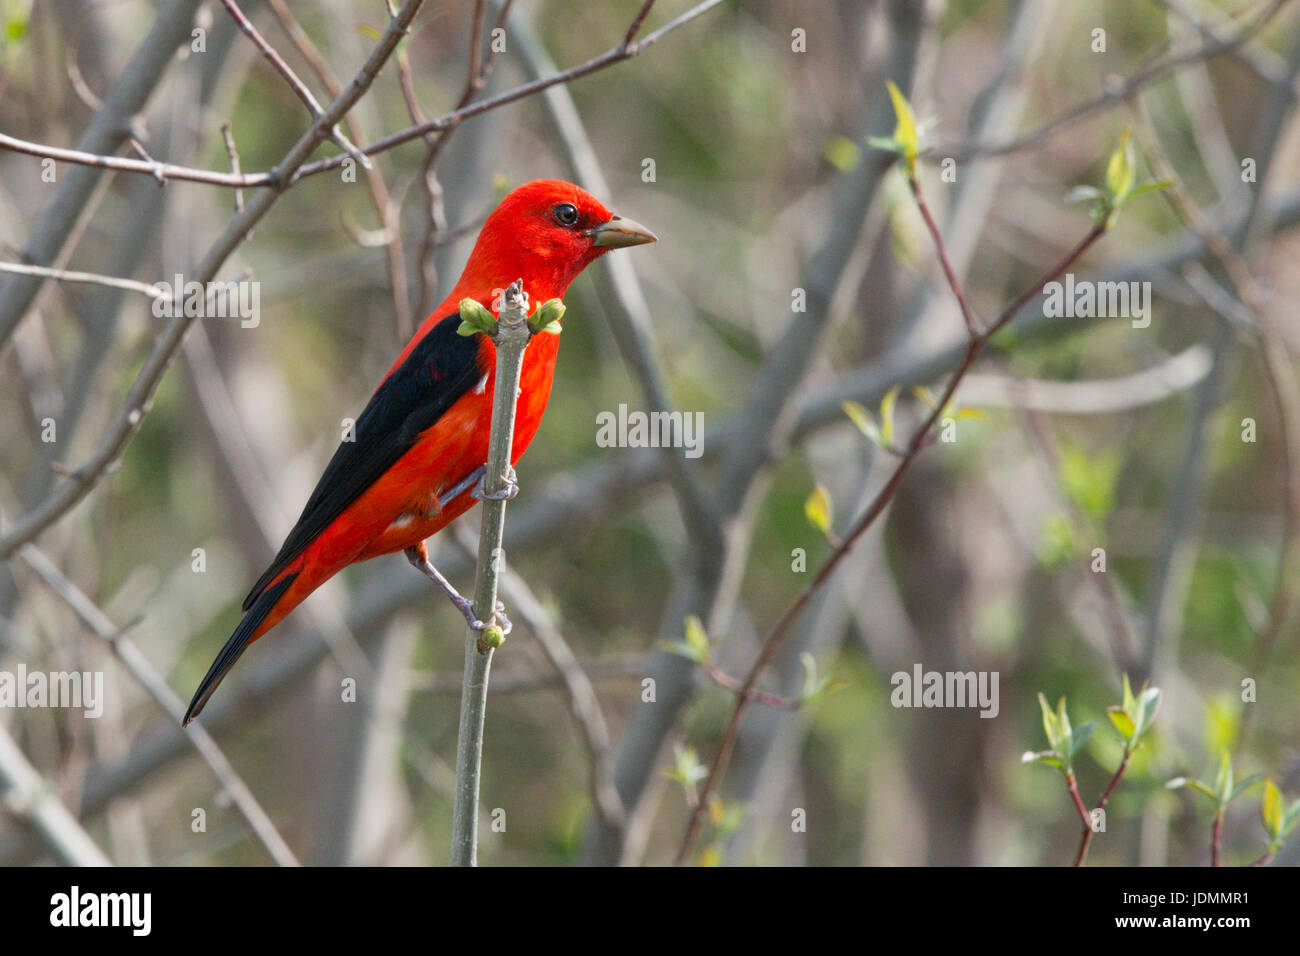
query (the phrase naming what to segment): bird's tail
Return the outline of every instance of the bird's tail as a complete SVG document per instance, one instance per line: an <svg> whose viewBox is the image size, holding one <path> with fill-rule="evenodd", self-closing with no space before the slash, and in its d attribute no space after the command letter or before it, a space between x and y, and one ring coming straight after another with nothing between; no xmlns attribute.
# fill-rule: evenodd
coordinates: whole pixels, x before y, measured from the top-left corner
<svg viewBox="0 0 1300 956"><path fill-rule="evenodd" d="M250 643L285 616L291 608L301 601L302 596L268 620L272 612L298 576L298 571L285 575L279 580L264 589L248 609L244 617L218 655L200 684L183 718L182 725L187 725L200 714L208 700Z"/></svg>

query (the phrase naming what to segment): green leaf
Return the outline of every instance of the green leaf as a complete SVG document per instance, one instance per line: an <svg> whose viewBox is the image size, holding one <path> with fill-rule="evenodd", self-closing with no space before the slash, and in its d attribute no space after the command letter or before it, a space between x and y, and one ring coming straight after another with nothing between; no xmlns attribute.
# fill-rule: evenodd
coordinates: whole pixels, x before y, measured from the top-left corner
<svg viewBox="0 0 1300 956"><path fill-rule="evenodd" d="M659 648L700 664L708 664L710 656L710 640L699 618L693 614L684 620L684 641L662 642L658 644Z"/></svg>
<svg viewBox="0 0 1300 956"><path fill-rule="evenodd" d="M882 445L880 432L870 412L862 404L852 401L844 401L841 406L846 415L864 436L877 445Z"/></svg>
<svg viewBox="0 0 1300 956"><path fill-rule="evenodd" d="M690 615L685 619L684 628L684 633L686 645L695 654L695 659L701 662L707 661L710 653L710 641L701 621L696 615Z"/></svg>
<svg viewBox="0 0 1300 956"><path fill-rule="evenodd" d="M1125 672L1122 678L1122 701L1121 708L1126 714L1133 715L1136 713L1136 699L1132 691L1129 675Z"/></svg>
<svg viewBox="0 0 1300 956"><path fill-rule="evenodd" d="M1058 700L1056 714L1060 737L1057 749L1065 759L1067 770L1072 766L1072 760L1075 750L1073 743L1074 733L1069 719L1065 696L1061 696Z"/></svg>
<svg viewBox="0 0 1300 956"><path fill-rule="evenodd" d="M1054 767L1059 770L1064 770L1064 763L1059 754L1054 751L1049 751L1036 752L1028 751L1022 755L1022 763L1043 763Z"/></svg>
<svg viewBox="0 0 1300 956"><path fill-rule="evenodd" d="M1273 780L1269 779L1265 781L1263 794L1261 798L1261 819L1264 827L1269 836L1271 841L1276 841L1280 835L1283 820L1284 804L1282 792Z"/></svg>
<svg viewBox="0 0 1300 956"><path fill-rule="evenodd" d="M1121 136L1120 142L1111 155L1108 162L1105 179L1105 190L1113 208L1118 208L1129 195L1133 189L1135 181L1135 164L1134 151L1131 139L1131 129L1125 128Z"/></svg>
<svg viewBox="0 0 1300 956"><path fill-rule="evenodd" d="M1107 708L1107 715L1126 742L1131 740L1135 734L1136 727L1132 718L1121 708L1117 706Z"/></svg>
<svg viewBox="0 0 1300 956"><path fill-rule="evenodd" d="M841 172L850 172L857 168L861 160L861 149L855 142L841 135L832 135L827 141L823 149L823 154L829 163Z"/></svg>
<svg viewBox="0 0 1300 956"><path fill-rule="evenodd" d="M1102 199L1104 195L1097 187L1087 184L1074 186L1065 198L1066 203L1095 202Z"/></svg>
<svg viewBox="0 0 1300 956"><path fill-rule="evenodd" d="M1300 798L1290 805L1283 813L1280 828L1280 838L1285 839L1290 833L1300 822Z"/></svg>
<svg viewBox="0 0 1300 956"><path fill-rule="evenodd" d="M912 108L903 94L891 80L886 83L897 119L897 123L893 138L910 170L914 169L917 156L920 150L920 143L916 120Z"/></svg>
<svg viewBox="0 0 1300 956"><path fill-rule="evenodd" d="M1060 737L1059 725L1056 716L1053 712L1044 694L1039 691L1038 698L1042 714L1043 726L1048 743L1053 750L1057 750Z"/></svg>
<svg viewBox="0 0 1300 956"><path fill-rule="evenodd" d="M937 401L930 389L924 386L915 386L912 390L913 394L919 399L932 411L937 408Z"/></svg>
<svg viewBox="0 0 1300 956"><path fill-rule="evenodd" d="M1130 200L1151 192L1163 190L1174 186L1176 181L1169 179L1154 181L1148 181L1137 186L1130 192L1127 198Z"/></svg>
<svg viewBox="0 0 1300 956"><path fill-rule="evenodd" d="M1229 800L1234 800L1243 793L1266 780L1263 774L1252 774L1237 782L1230 795Z"/></svg>
<svg viewBox="0 0 1300 956"><path fill-rule="evenodd" d="M1221 758L1220 767L1216 779L1214 789L1216 798L1221 806L1226 805L1233 793L1234 777L1230 752L1224 749Z"/></svg>
<svg viewBox="0 0 1300 956"><path fill-rule="evenodd" d="M693 790L695 786L707 776L708 772L700 763L694 748L688 746L674 745L675 754L674 765L663 772L668 778L676 781L687 790Z"/></svg>
<svg viewBox="0 0 1300 956"><path fill-rule="evenodd" d="M829 534L832 526L833 512L833 502L827 489L822 484L817 484L804 503L805 514L810 523L823 535Z"/></svg>
<svg viewBox="0 0 1300 956"><path fill-rule="evenodd" d="M1136 728L1134 738L1135 742L1150 728L1158 712L1162 694L1158 688L1148 687L1144 684L1143 688L1137 702Z"/></svg>
<svg viewBox="0 0 1300 956"><path fill-rule="evenodd" d="M866 143L873 148L901 155L903 150L900 144L892 138L876 136L869 136Z"/></svg>
<svg viewBox="0 0 1300 956"><path fill-rule="evenodd" d="M1096 721L1090 721L1076 728L1073 733L1071 747L1069 756L1073 758L1084 746L1094 730L1096 726Z"/></svg>
<svg viewBox="0 0 1300 956"><path fill-rule="evenodd" d="M1168 781L1165 785L1167 789L1181 789L1185 788L1193 790L1204 795L1217 803L1218 799L1215 791L1205 784L1197 780L1184 777L1176 777Z"/></svg>
<svg viewBox="0 0 1300 956"><path fill-rule="evenodd" d="M894 424L894 412L900 388L896 385L890 388L882 398L880 409L881 427L881 438L885 446L892 446L895 431Z"/></svg>

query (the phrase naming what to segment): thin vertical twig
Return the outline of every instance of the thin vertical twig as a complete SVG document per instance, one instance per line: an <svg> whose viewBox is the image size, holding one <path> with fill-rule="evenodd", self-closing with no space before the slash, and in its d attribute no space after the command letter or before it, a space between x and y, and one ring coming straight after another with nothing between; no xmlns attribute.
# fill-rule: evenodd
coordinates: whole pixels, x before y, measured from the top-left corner
<svg viewBox="0 0 1300 956"><path fill-rule="evenodd" d="M1096 809L1104 810L1107 803L1127 769L1131 756L1131 751L1126 750L1120 764L1100 797L1097 804ZM1074 864L1075 867L1080 867L1086 859L1094 833L1091 817L1085 813L1083 823L1083 829Z"/></svg>
<svg viewBox="0 0 1300 956"><path fill-rule="evenodd" d="M519 278L504 291L495 337L496 363L488 457L482 484L484 495L473 606L475 616L481 621L491 621L496 611L506 507L505 493L510 482L516 407L524 353L532 335L527 322L527 295ZM455 792L453 813L451 861L454 866L475 866L477 861L477 818L486 700L493 647L485 638L485 632L470 626L467 633L457 747Z"/></svg>

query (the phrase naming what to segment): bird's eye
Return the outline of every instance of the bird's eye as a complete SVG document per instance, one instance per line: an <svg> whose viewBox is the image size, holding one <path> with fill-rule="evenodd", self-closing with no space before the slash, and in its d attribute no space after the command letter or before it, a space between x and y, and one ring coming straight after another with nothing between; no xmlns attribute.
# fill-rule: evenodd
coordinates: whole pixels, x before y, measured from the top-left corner
<svg viewBox="0 0 1300 956"><path fill-rule="evenodd" d="M577 208L574 204L565 202L555 205L552 210L553 217L560 225L568 227L575 225L578 221L579 217L579 212Z"/></svg>

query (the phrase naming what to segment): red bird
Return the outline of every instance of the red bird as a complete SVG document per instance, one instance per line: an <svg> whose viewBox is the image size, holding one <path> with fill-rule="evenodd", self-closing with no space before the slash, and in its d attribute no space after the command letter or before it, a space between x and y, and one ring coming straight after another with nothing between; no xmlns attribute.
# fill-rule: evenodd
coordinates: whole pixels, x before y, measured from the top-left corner
<svg viewBox="0 0 1300 956"><path fill-rule="evenodd" d="M495 312L501 290L518 277L533 304L560 297L584 268L609 249L654 242L657 238L638 223L615 216L591 194L564 181L540 180L515 188L486 220L459 280L444 302L426 319L386 374L356 422L354 439L340 443L298 520L273 561L242 603L245 615L200 684L183 720L185 725L195 718L248 645L272 629L313 591L347 565L404 550L410 562L440 584L471 623L477 625L469 605L429 563L424 541L470 508L478 496L476 481L487 459L495 366L495 345L485 334L459 335L459 301L470 297ZM518 461L538 429L552 386L559 336L538 335L524 354L511 463Z"/></svg>

